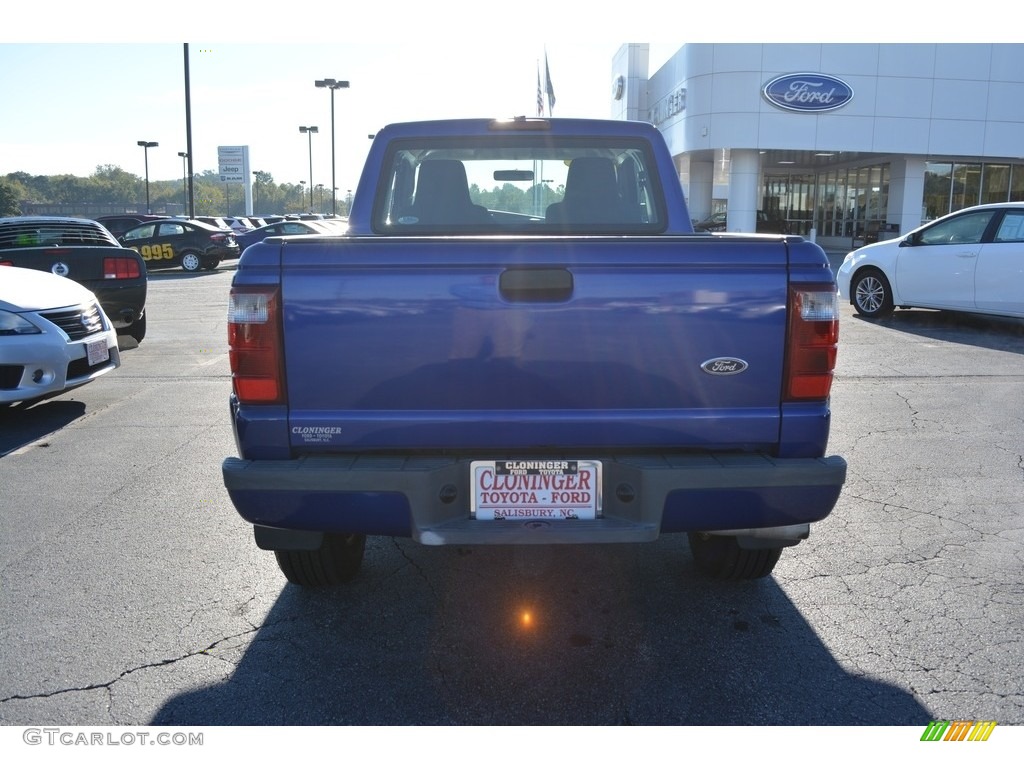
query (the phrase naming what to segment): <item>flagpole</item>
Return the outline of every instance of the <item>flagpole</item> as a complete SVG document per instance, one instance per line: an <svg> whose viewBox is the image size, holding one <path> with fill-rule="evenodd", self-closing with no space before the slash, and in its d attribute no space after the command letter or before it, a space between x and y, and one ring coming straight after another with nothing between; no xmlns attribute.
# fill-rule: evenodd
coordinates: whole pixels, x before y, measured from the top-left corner
<svg viewBox="0 0 1024 768"><path fill-rule="evenodd" d="M544 56L545 60L545 89L547 94L548 110L549 117L553 116L553 110L556 100L552 82L551 79L546 48L545 46Z"/></svg>
<svg viewBox="0 0 1024 768"><path fill-rule="evenodd" d="M538 187L537 181L540 177L538 170L538 165L536 159L533 162L534 187L533 190L533 209L536 215L540 215L540 191ZM537 117L542 119L544 110L544 100L541 85L539 58L536 62L537 80Z"/></svg>

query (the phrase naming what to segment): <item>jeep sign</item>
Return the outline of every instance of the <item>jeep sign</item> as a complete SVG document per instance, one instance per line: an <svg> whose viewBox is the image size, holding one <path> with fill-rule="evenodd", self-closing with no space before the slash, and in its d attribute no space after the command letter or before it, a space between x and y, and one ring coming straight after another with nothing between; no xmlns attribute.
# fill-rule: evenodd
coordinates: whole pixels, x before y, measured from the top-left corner
<svg viewBox="0 0 1024 768"><path fill-rule="evenodd" d="M234 183L245 182L248 178L247 168L248 164L248 146L218 146L218 169L221 181Z"/></svg>

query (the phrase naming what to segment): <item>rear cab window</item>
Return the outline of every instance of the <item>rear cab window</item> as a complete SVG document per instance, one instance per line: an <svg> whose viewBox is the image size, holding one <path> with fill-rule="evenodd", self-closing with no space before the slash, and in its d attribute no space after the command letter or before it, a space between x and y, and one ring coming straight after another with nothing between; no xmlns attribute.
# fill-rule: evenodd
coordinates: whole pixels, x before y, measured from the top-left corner
<svg viewBox="0 0 1024 768"><path fill-rule="evenodd" d="M379 234L402 235L433 234L652 234L664 232L667 218L661 202L660 181L646 143L633 139L560 137L547 135L516 134L459 138L430 138L394 141L384 163L373 214L373 231Z"/></svg>

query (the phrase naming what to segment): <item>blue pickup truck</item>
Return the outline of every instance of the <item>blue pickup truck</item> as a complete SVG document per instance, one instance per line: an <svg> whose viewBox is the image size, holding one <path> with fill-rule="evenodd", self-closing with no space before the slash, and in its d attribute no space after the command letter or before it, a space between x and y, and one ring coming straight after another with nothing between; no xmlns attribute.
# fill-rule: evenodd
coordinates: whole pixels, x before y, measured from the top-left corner
<svg viewBox="0 0 1024 768"><path fill-rule="evenodd" d="M519 118L414 122L388 126L375 135L344 234L270 238L245 250L233 281L227 314L233 387L229 408L239 456L223 460L223 479L235 508L254 528L257 547L273 551L287 580L303 586L327 586L351 580L362 565L366 535L409 537L425 545L625 544L651 541L663 534L686 532L697 571L722 579L754 579L770 575L783 548L797 544L834 508L846 476L845 460L826 454L838 334L836 285L823 250L798 236L695 234L668 147L652 125L630 121Z"/></svg>

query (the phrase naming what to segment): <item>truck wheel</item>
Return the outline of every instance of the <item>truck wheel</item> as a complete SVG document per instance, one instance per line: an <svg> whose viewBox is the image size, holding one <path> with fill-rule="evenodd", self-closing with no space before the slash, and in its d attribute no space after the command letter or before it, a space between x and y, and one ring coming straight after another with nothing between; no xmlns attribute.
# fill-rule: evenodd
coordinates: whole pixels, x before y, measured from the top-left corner
<svg viewBox="0 0 1024 768"><path fill-rule="evenodd" d="M202 266L202 260L198 254L190 251L181 255L181 263L182 269L188 272L194 272L199 271Z"/></svg>
<svg viewBox="0 0 1024 768"><path fill-rule="evenodd" d="M893 312L894 307L892 294L890 286L886 278L880 271L873 269L867 269L855 276L852 292L854 308L858 314L870 318L876 318L888 316Z"/></svg>
<svg viewBox="0 0 1024 768"><path fill-rule="evenodd" d="M781 555L782 548L741 550L734 536L718 536L702 533L689 533L689 543L696 566L702 573L713 578L724 580L744 580L759 579L770 575Z"/></svg>
<svg viewBox="0 0 1024 768"><path fill-rule="evenodd" d="M275 555L280 569L290 583L305 587L327 587L345 583L353 579L360 569L365 549L365 535L359 534L342 535L332 534L325 534L321 547L316 550L275 550Z"/></svg>

